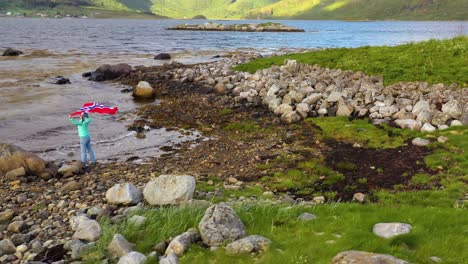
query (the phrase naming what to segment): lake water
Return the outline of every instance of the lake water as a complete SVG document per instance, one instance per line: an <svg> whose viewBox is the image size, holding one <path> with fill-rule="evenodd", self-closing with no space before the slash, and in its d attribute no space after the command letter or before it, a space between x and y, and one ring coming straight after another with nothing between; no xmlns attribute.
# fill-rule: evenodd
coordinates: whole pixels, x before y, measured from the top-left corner
<svg viewBox="0 0 468 264"><path fill-rule="evenodd" d="M123 87L117 84L88 82L81 77L81 73L94 69L102 64L126 62L132 65L156 65L161 63L152 59L154 54L160 52L171 52L177 61L184 63L208 62L212 56L226 51L251 50L266 53L280 49L348 47L371 45L393 45L436 38L440 39L468 34L468 22L386 22L298 21L278 21L284 24L304 29L305 33L267 33L170 31L164 29L182 23L205 23L205 21L154 20L29 19L0 18L0 51L9 46L25 51L25 55L14 58L0 57L0 142L11 143L36 152L46 159L71 159L66 155L71 152L77 153L78 141L75 129L67 120L67 114L74 111L83 103L89 101L100 101L119 106L121 110L117 116L96 116L91 132L97 145L95 149L99 158L126 157L134 155L151 156L160 154L159 147L197 138L197 133L187 136L162 130L151 131L144 140L138 140L124 128L134 117L129 113L138 106L132 100L130 96L119 92ZM71 79L72 85L59 86L48 83L48 78L63 74ZM222 23L259 23L263 21L222 21Z"/></svg>

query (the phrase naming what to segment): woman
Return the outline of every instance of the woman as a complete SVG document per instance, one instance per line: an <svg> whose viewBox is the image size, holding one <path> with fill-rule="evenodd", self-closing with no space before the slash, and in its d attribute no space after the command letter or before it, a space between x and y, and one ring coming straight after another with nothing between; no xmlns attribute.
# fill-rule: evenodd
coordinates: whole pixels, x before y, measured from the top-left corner
<svg viewBox="0 0 468 264"><path fill-rule="evenodd" d="M88 127L89 123L93 120L88 116L88 114L83 112L80 116L80 120L75 120L74 118L70 117L69 118L70 122L77 126L80 139L81 159L83 166L86 166L87 160L87 152L89 152L91 164L94 164L96 161L95 156L93 150L91 146L91 139L89 133Z"/></svg>

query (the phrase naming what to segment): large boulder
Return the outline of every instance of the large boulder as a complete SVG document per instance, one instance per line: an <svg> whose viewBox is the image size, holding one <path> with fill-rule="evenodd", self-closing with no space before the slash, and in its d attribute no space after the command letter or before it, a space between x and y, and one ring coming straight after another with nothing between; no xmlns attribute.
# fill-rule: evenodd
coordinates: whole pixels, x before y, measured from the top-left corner
<svg viewBox="0 0 468 264"><path fill-rule="evenodd" d="M46 161L45 161L36 155L30 152L28 152L18 147L8 144L0 143L0 176L4 175L8 172L18 169L22 167L26 170L26 173L34 175L39 176L44 173L48 173L47 165Z"/></svg>
<svg viewBox="0 0 468 264"><path fill-rule="evenodd" d="M162 175L155 179L154 179L147 183L143 191L144 198L149 204L154 205L181 204L188 201L192 199L195 188L195 178L191 176L187 175Z"/></svg>
<svg viewBox="0 0 468 264"><path fill-rule="evenodd" d="M379 223L374 225L373 229L373 233L380 237L387 238L389 238L403 234L406 234L410 232L412 228L411 225L404 223Z"/></svg>
<svg viewBox="0 0 468 264"><path fill-rule="evenodd" d="M92 81L101 81L112 80L124 75L128 74L132 71L132 67L130 65L123 63L115 65L113 65L105 64L99 67L93 72L90 75L89 80Z"/></svg>
<svg viewBox="0 0 468 264"><path fill-rule="evenodd" d="M117 184L115 185L107 191L105 196L108 203L118 205L133 205L139 203L142 199L142 194L140 190L136 186L131 183L126 183L122 184Z"/></svg>
<svg viewBox="0 0 468 264"><path fill-rule="evenodd" d="M199 225L199 229L201 237L204 243L210 246L219 246L227 242L231 242L244 237L247 235L244 225L233 209L224 203L220 203L212 206L207 209Z"/></svg>
<svg viewBox="0 0 468 264"><path fill-rule="evenodd" d="M148 82L144 81L140 81L136 87L133 91L132 96L136 98L153 98L155 95L155 91L154 89Z"/></svg>
<svg viewBox="0 0 468 264"><path fill-rule="evenodd" d="M22 54L23 54L23 52L19 50L11 48L7 48L4 52L2 56L18 56Z"/></svg>
<svg viewBox="0 0 468 264"><path fill-rule="evenodd" d="M271 243L271 240L268 239L264 237L257 235L253 235L246 237L233 242L226 246L226 253L230 255L246 254L253 253L257 253L264 252L268 247Z"/></svg>
<svg viewBox="0 0 468 264"><path fill-rule="evenodd" d="M369 252L357 251L344 251L335 256L330 264L409 264L409 262L399 259L389 255L379 254Z"/></svg>
<svg viewBox="0 0 468 264"><path fill-rule="evenodd" d="M442 112L447 114L452 118L457 119L461 117L462 113L462 112L461 108L460 108L457 100L451 100L442 106Z"/></svg>

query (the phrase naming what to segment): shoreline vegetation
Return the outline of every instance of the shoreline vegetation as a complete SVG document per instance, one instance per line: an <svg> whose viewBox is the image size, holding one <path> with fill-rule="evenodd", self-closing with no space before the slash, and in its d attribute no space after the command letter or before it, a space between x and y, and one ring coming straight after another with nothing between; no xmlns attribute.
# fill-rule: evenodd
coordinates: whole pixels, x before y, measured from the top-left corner
<svg viewBox="0 0 468 264"><path fill-rule="evenodd" d="M135 263L299 263L371 263L371 253L347 252L354 250L390 255L377 257L392 263L465 263L468 259L465 228L468 224L468 140L468 111L466 102L467 36L452 39L428 41L391 47L369 47L350 49L332 49L300 54L281 54L271 57L248 53L232 53L215 62L193 65L185 65L173 62L160 66L146 67L140 66L113 81L134 87L132 95L143 94L158 98L159 104L147 104L136 110L139 118L128 128L143 135L148 127L199 131L211 140L177 146L143 164L124 162L97 165L93 170L84 173L73 163L63 164L57 176L46 179L16 172L0 178L1 188L5 193L0 209L0 223L8 227L1 237L5 260L31 259L40 260L56 252L57 260L80 260L86 263ZM432 130L399 128L396 121L409 119L436 127ZM395 227L396 232L380 232L378 226ZM224 237L224 241L213 243L212 237ZM257 235L246 240L238 239L247 235ZM218 230L222 235L210 233L206 230ZM169 200L175 189L179 195ZM42 226L40 233L32 232Z"/></svg>
<svg viewBox="0 0 468 264"><path fill-rule="evenodd" d="M173 27L167 28L167 30L177 30L200 31L229 31L252 32L305 32L305 30L292 27L284 25L280 23L275 23L271 22L256 24L237 24L229 25L216 23L212 22L201 24L185 24L177 25Z"/></svg>

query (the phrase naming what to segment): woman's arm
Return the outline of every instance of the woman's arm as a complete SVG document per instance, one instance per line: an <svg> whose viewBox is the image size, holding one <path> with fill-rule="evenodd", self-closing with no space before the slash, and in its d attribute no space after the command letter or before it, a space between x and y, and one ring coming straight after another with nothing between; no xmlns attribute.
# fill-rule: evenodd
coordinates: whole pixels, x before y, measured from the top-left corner
<svg viewBox="0 0 468 264"><path fill-rule="evenodd" d="M72 124L77 125L79 125L82 124L73 118L69 118L69 120Z"/></svg>

